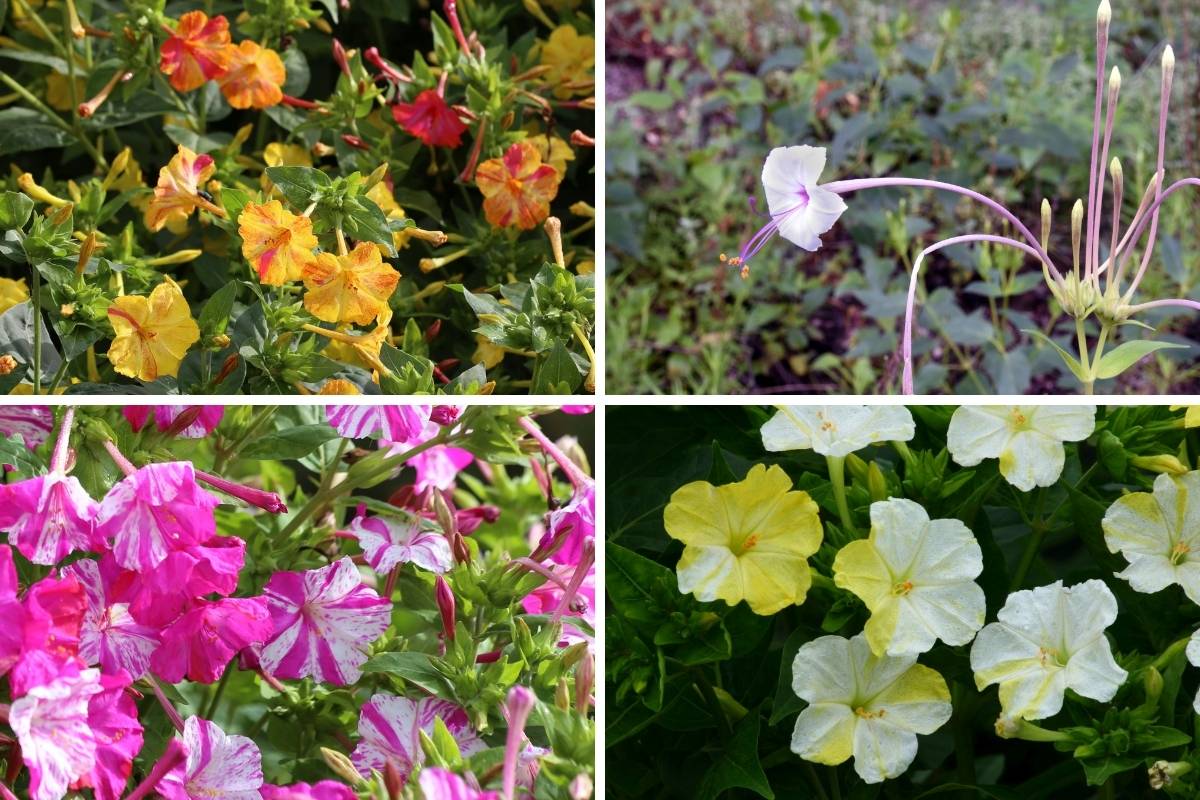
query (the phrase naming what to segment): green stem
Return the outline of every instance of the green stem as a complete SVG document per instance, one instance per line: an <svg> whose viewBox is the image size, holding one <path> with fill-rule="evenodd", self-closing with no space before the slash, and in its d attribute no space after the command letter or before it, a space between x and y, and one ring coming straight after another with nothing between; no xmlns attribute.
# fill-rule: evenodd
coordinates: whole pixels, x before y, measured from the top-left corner
<svg viewBox="0 0 1200 800"><path fill-rule="evenodd" d="M59 367L54 376L50 385L47 390L47 394L53 394L59 386L67 371L69 364L69 362L65 357L61 362Z"/></svg>
<svg viewBox="0 0 1200 800"><path fill-rule="evenodd" d="M840 781L838 773L838 768L834 766L829 767L830 773L830 783L832 800L841 800L841 794Z"/></svg>
<svg viewBox="0 0 1200 800"><path fill-rule="evenodd" d="M718 725L722 739L727 741L732 735L732 728L729 721L720 705L712 686L703 672L696 670L692 675L694 683L707 704L710 713L715 719Z"/></svg>
<svg viewBox="0 0 1200 800"><path fill-rule="evenodd" d="M972 716L972 694L964 689L963 685L955 682L955 697L954 705L953 732L955 747L957 781L965 786L973 786L976 782L973 740L971 728Z"/></svg>
<svg viewBox="0 0 1200 800"><path fill-rule="evenodd" d="M263 406L252 420L245 431L229 446L219 449L213 465L213 472L219 474L223 472L229 458L238 453L249 439L268 421L272 418L278 409L276 405Z"/></svg>
<svg viewBox="0 0 1200 800"><path fill-rule="evenodd" d="M845 457L826 456L829 475L838 511L843 527L847 532L854 533L855 529L851 517L847 501L846 494L844 467Z"/></svg>
<svg viewBox="0 0 1200 800"><path fill-rule="evenodd" d="M1186 648L1190 640L1190 637L1183 637L1173 643L1164 650L1147 668L1154 668L1161 671L1182 651Z"/></svg>
<svg viewBox="0 0 1200 800"><path fill-rule="evenodd" d="M804 765L808 774L811 784L816 789L818 800L829 800L829 797L825 790L823 785L815 768L811 762L803 761Z"/></svg>
<svg viewBox="0 0 1200 800"><path fill-rule="evenodd" d="M1090 380L1085 388L1088 394L1092 393L1091 388L1098 376L1097 375L1107 338L1111 329L1108 324L1102 324L1096 347L1093 355L1091 367L1089 372Z"/></svg>
<svg viewBox="0 0 1200 800"><path fill-rule="evenodd" d="M204 719L211 721L223 694L226 686L234 669L234 662L231 661L226 667L214 690L205 712L200 716Z"/></svg>
<svg viewBox="0 0 1200 800"><path fill-rule="evenodd" d="M1086 337L1083 320L1077 317L1075 321L1077 344L1079 351L1079 362L1084 373L1090 376L1092 375ZM1082 381L1084 393L1089 395L1094 393L1094 379L1090 378Z"/></svg>
<svg viewBox="0 0 1200 800"><path fill-rule="evenodd" d="M90 140L78 130L73 127L5 72L0 71L0 81L22 97L25 102L41 113L51 122L77 139L80 144L101 170L108 167L107 161Z"/></svg>
<svg viewBox="0 0 1200 800"><path fill-rule="evenodd" d="M1019 589L1026 577L1038 553L1045 530L1042 517L1045 495L1045 488L1040 486L1034 514L1034 518L1030 523L1031 532L1010 586L1010 592Z"/></svg>

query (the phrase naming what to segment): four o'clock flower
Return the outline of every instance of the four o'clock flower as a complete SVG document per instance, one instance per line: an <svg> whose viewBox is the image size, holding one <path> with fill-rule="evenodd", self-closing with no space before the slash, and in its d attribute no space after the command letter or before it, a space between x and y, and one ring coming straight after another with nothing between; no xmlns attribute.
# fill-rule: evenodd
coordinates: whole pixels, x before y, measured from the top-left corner
<svg viewBox="0 0 1200 800"><path fill-rule="evenodd" d="M242 251L244 257L254 270L260 282L266 285L277 286L300 279L305 266L315 260L314 251L319 243L312 231L312 220L306 216L293 214L277 200L271 200L263 204L248 203L239 216L239 234L243 240Z"/></svg>
<svg viewBox="0 0 1200 800"><path fill-rule="evenodd" d="M439 532L423 530L418 521L402 521L381 517L358 516L350 523L349 532L357 538L371 567L378 573L385 574L402 563L410 563L439 575L449 571L454 564L450 546L445 536Z"/></svg>
<svg viewBox="0 0 1200 800"><path fill-rule="evenodd" d="M413 490L420 495L425 492L438 490L445 491L454 487L458 473L472 463L474 456L467 450L447 445L436 445L415 455L408 460L407 465L416 469L416 477L413 483ZM393 454L404 451L408 447L394 446L392 450Z"/></svg>
<svg viewBox="0 0 1200 800"><path fill-rule="evenodd" d="M187 753L186 762L173 770L158 783L157 790L168 800L261 800L260 789L263 784L262 761L260 749L250 738L237 735L228 735L214 723L194 716L186 719L182 739Z"/></svg>
<svg viewBox="0 0 1200 800"><path fill-rule="evenodd" d="M1129 674L1114 661L1105 630L1117 617L1117 599L1102 581L1093 579L1067 588L1061 582L1010 594L996 621L982 628L971 649L971 665L979 689L998 683L1003 716L1035 720L1055 715L1061 708L1066 688L1097 701L1110 701Z"/></svg>
<svg viewBox="0 0 1200 800"><path fill-rule="evenodd" d="M126 690L131 681L130 676L121 670L114 674L101 676L99 680L101 691L91 696L88 707L88 725L95 739L96 756L93 768L76 782L75 787L92 787L96 800L120 800L132 771L132 762L141 749L143 742L143 728L138 719L137 708L132 696Z"/></svg>
<svg viewBox="0 0 1200 800"><path fill-rule="evenodd" d="M220 678L232 657L245 647L266 641L272 635L272 625L265 598L226 598L215 601L199 601L197 605L161 632L162 644L151 657L151 669L156 675L170 682L178 682L184 678L203 683L212 683Z"/></svg>
<svg viewBox="0 0 1200 800"><path fill-rule="evenodd" d="M137 571L151 570L162 562L171 551L194 545L212 538L216 532L213 510L219 501L197 485L194 468L190 462L165 462L147 465L129 474L112 488L102 501L97 516L99 533L113 542L113 553L122 567Z"/></svg>
<svg viewBox="0 0 1200 800"><path fill-rule="evenodd" d="M264 784L261 789L262 800L357 800L357 795L350 787L332 780L323 780L311 785L307 783L298 783L288 786L283 786Z"/></svg>
<svg viewBox="0 0 1200 800"><path fill-rule="evenodd" d="M889 441L908 442L915 435L915 425L910 411L902 406L780 406L775 415L760 428L763 445L767 451L776 452L804 449L811 449L823 456L842 457L871 445Z"/></svg>
<svg viewBox="0 0 1200 800"><path fill-rule="evenodd" d="M52 406L1 406L0 411L0 434L8 437L20 435L29 449L37 448L48 439L54 425L54 412Z"/></svg>
<svg viewBox="0 0 1200 800"><path fill-rule="evenodd" d="M953 413L947 434L947 447L953 460L961 466L973 466L988 458L998 458L1000 472L1008 482L1023 491L1030 491L1036 486L1044 487L1053 484L1061 476L1065 461L1063 442L1083 440L1092 434L1095 426L1095 406L1017 406L1011 407L962 405Z"/></svg>
<svg viewBox="0 0 1200 800"><path fill-rule="evenodd" d="M263 589L269 607L274 630L261 652L261 664L278 678L311 678L343 686L358 680L369 646L387 630L391 619L391 603L363 584L358 569L349 558L343 558L325 567L305 572L276 572Z"/></svg>
<svg viewBox="0 0 1200 800"><path fill-rule="evenodd" d="M427 800L501 800L501 793L494 791L482 791L451 771L438 767L427 767L421 771L418 780L422 795Z"/></svg>
<svg viewBox="0 0 1200 800"><path fill-rule="evenodd" d="M460 146L462 134L467 131L467 126L461 122L458 115L435 89L426 89L418 94L412 103L397 103L392 106L392 115L396 122L407 132L428 145L454 148Z"/></svg>
<svg viewBox="0 0 1200 800"><path fill-rule="evenodd" d="M1177 583L1193 603L1200 604L1200 471L1191 471L1181 476L1161 474L1154 481L1153 493L1140 492L1125 494L1109 507L1102 522L1105 541L1110 552L1120 552L1130 565L1116 576L1127 580L1135 591L1153 593Z"/></svg>
<svg viewBox="0 0 1200 800"><path fill-rule="evenodd" d="M149 669L150 657L159 644L157 629L138 623L132 615L129 602L111 602L107 596L112 580L119 577L118 569L110 560L105 567L92 560L85 559L73 563L64 570L64 574L74 576L84 588L88 601L80 632L79 657L89 665L99 665L103 674L110 675L124 669L134 680L141 678Z"/></svg>
<svg viewBox="0 0 1200 800"><path fill-rule="evenodd" d="M326 407L326 415L331 426L341 435L348 438L363 438L377 435L387 442L415 444L419 442L431 415L431 407L427 405L395 406L353 405L332 405Z"/></svg>
<svg viewBox="0 0 1200 800"><path fill-rule="evenodd" d="M867 783L877 783L903 774L917 754L917 735L930 735L950 719L952 711L947 683L937 671L916 663L916 656L874 656L863 634L848 639L836 636L822 636L800 647L793 664L793 691L809 704L796 721L790 749L802 758L819 764L838 765L853 756L855 772Z"/></svg>
<svg viewBox="0 0 1200 800"><path fill-rule="evenodd" d="M1194 666L1200 666L1200 630L1196 630L1191 636L1186 646L1186 656L1189 662ZM1198 691L1193 703L1194 711L1200 715L1200 691Z"/></svg>
<svg viewBox="0 0 1200 800"><path fill-rule="evenodd" d="M20 745L25 765L30 774L30 796L35 800L59 800L65 795L69 785L83 778L94 768L98 742L88 720L89 699L102 691L99 671L94 669L81 670L69 664L57 677L43 685L34 686L12 703L8 719Z"/></svg>
<svg viewBox="0 0 1200 800"><path fill-rule="evenodd" d="M484 749L485 745L470 725L465 710L450 702L429 697L416 700L387 694L377 694L361 708L358 728L361 739L350 758L361 775L369 776L374 769L382 773L390 760L406 781L412 770L424 762L424 752L420 743L419 731L424 730L428 735L433 732L435 719L440 718L455 739L463 756L469 756Z"/></svg>
<svg viewBox="0 0 1200 800"><path fill-rule="evenodd" d="M153 197L146 207L144 220L147 228L157 232L170 222L184 222L196 208L202 208L218 216L226 216L224 209L203 197L200 193L204 184L212 177L216 168L212 155L196 153L183 145L179 145L176 154L160 171Z"/></svg>
<svg viewBox="0 0 1200 800"><path fill-rule="evenodd" d="M156 426L159 431L182 438L199 439L208 436L218 425L223 417L224 407L212 405L196 406L174 405L140 406L124 406L123 413L134 431L141 431L152 415Z"/></svg>
<svg viewBox="0 0 1200 800"><path fill-rule="evenodd" d="M958 519L931 520L923 507L911 500L894 498L870 505L871 527L869 539L850 542L837 553L833 567L835 584L856 594L872 612L864 633L875 655L903 656L919 654L930 650L938 639L954 646L969 643L983 624L985 615L985 593L974 580L983 570L982 550L970 530Z"/></svg>
<svg viewBox="0 0 1200 800"><path fill-rule="evenodd" d="M231 39L227 20L223 15L209 19L203 11L192 11L181 15L176 28L162 45L160 52L160 71L169 77L172 87L181 92L189 92L222 75L229 67Z"/></svg>

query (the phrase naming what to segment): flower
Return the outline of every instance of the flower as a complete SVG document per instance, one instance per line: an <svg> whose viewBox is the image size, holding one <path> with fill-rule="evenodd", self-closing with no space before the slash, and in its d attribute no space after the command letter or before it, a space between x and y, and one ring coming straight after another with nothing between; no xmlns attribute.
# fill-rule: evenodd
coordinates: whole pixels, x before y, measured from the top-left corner
<svg viewBox="0 0 1200 800"><path fill-rule="evenodd" d="M822 531L816 503L804 491L791 491L792 481L779 466L754 465L744 480L718 487L704 481L691 482L674 491L663 515L666 532L686 545L677 567L679 589L703 601L722 600L732 606L744 599L756 614L769 615L804 600L812 580L807 560L820 546Z"/></svg>
<svg viewBox="0 0 1200 800"><path fill-rule="evenodd" d="M192 607L192 602L195 598L212 594L227 596L236 590L240 572L244 564L245 542L239 537L218 535L203 543L171 551L154 569L135 574L135 578L128 578L128 594L131 598L130 610L136 622L158 628L166 626ZM105 560L112 558L110 553L102 562L102 571Z"/></svg>
<svg viewBox="0 0 1200 800"><path fill-rule="evenodd" d="M776 148L769 153L763 167L762 180L769 210L770 220L743 247L732 263L745 266L776 233L805 250L812 252L821 248L820 235L830 230L847 207L840 195L817 184L826 162L826 148L800 145Z"/></svg>
<svg viewBox="0 0 1200 800"><path fill-rule="evenodd" d="M17 305L29 300L29 292L24 278L18 279L0 278L0 314Z"/></svg>
<svg viewBox="0 0 1200 800"><path fill-rule="evenodd" d="M301 278L304 268L315 260L314 251L319 243L312 231L312 221L306 216L298 216L285 209L277 199L263 204L247 204L238 218L240 235L243 239L242 254L255 271L261 283L276 287Z"/></svg>
<svg viewBox="0 0 1200 800"><path fill-rule="evenodd" d="M595 489L593 484L580 487L568 503L550 512L548 519L548 530L539 543L539 547L548 546L561 536L564 540L562 545L548 557L557 564L574 565L579 563L583 550L585 540L590 537L595 539Z"/></svg>
<svg viewBox="0 0 1200 800"><path fill-rule="evenodd" d="M462 135L468 128L435 89L427 89L420 92L411 103L396 103L391 108L393 118L405 131L419 139L427 145L455 148L460 145Z"/></svg>
<svg viewBox="0 0 1200 800"><path fill-rule="evenodd" d="M559 606L565 593L565 587L570 580L574 571L572 567L564 565L548 566L552 573L558 576L562 583L549 580L525 596L521 601L523 610L529 614L538 614L553 615ZM563 613L566 617L577 616L584 620L588 626L594 630L596 626L595 609L595 573L594 565L588 569L584 579ZM591 639L574 626L565 623L559 645L566 646Z"/></svg>
<svg viewBox="0 0 1200 800"><path fill-rule="evenodd" d="M526 141L520 141L510 146L502 158L489 159L478 166L475 177L476 184L485 198L483 206L487 221L495 227L515 226L521 230L533 229L548 217L551 201L556 197L561 178L552 165L543 163L536 146Z"/></svg>
<svg viewBox="0 0 1200 800"><path fill-rule="evenodd" d="M417 471L413 486L414 490L419 493L431 490L448 490L453 488L458 473L473 462L475 456L465 449L444 445L436 445L410 458L406 463ZM393 453L400 452L407 448L393 446Z"/></svg>
<svg viewBox="0 0 1200 800"><path fill-rule="evenodd" d="M467 783L463 778L448 770L438 767L429 767L422 770L418 780L422 795L425 800L500 800L501 794L495 791L483 791Z"/></svg>
<svg viewBox="0 0 1200 800"><path fill-rule="evenodd" d="M1008 407L963 405L953 412L947 435L947 448L954 462L962 466L975 466L986 458L999 458L999 470L1007 481L1023 491L1030 491L1036 486L1050 486L1060 477L1065 463L1064 441L1080 441L1092 434L1095 423L1095 406L1020 406Z"/></svg>
<svg viewBox="0 0 1200 800"><path fill-rule="evenodd" d="M575 153L569 144L558 136L551 134L538 134L529 137L527 140L536 147L543 162L551 165L557 172L561 180L565 175L568 161L575 161Z"/></svg>
<svg viewBox="0 0 1200 800"><path fill-rule="evenodd" d="M1061 709L1065 690L1070 688L1082 696L1104 702L1110 701L1129 674L1115 663L1104 630L1117 619L1117 599L1102 581L1093 579L1065 589L1062 582L1010 594L996 621L983 627L971 648L971 666L979 689L998 683L1002 715L1036 721L1053 715Z"/></svg>
<svg viewBox="0 0 1200 800"><path fill-rule="evenodd" d="M558 98L566 98L579 93L586 94L591 91L592 83L590 76L595 64L595 40L593 36L579 34L573 26L565 24L554 29L541 49L541 65L551 67L546 76L548 81L554 86L554 95Z"/></svg>
<svg viewBox="0 0 1200 800"><path fill-rule="evenodd" d="M983 590L973 581L983 570L982 550L969 529L958 519L931 520L924 508L911 500L894 498L870 504L871 528L868 540L851 541L836 554L833 567L835 584L856 594L872 612L864 631L874 655L903 656L927 652L938 639L953 646L968 644L985 622L985 600Z"/></svg>
<svg viewBox="0 0 1200 800"><path fill-rule="evenodd" d="M371 567L379 574L386 574L400 564L410 563L439 575L449 571L453 565L452 553L446 537L440 532L423 530L418 521L402 522L382 517L358 516L351 522L349 533L356 537Z"/></svg>
<svg viewBox="0 0 1200 800"><path fill-rule="evenodd" d="M224 407L216 405L190 406L182 405L168 405L142 406L124 406L123 413L135 432L142 429L152 414L159 431L184 438L195 439L206 438L219 424L224 414Z"/></svg>
<svg viewBox="0 0 1200 800"><path fill-rule="evenodd" d="M221 77L229 67L232 50L228 22L223 15L211 19L202 11L190 11L181 16L175 31L166 40L160 48L160 71L169 77L171 86L181 92L189 92L200 87L209 80Z"/></svg>
<svg viewBox="0 0 1200 800"><path fill-rule="evenodd" d="M431 407L427 405L400 406L396 405L326 405L326 415L330 425L344 438L366 438L378 433L383 440L400 443L418 443L431 416Z"/></svg>
<svg viewBox="0 0 1200 800"><path fill-rule="evenodd" d="M115 337L108 351L109 360L119 374L145 381L153 381L164 375L173 377L178 374L180 364L188 349L200 339L200 332L179 286L168 278L152 290L150 296L124 295L117 297L108 308L107 315L114 329Z"/></svg>
<svg viewBox="0 0 1200 800"><path fill-rule="evenodd" d="M143 746L143 728L138 719L136 703L127 691L131 681L130 675L120 672L112 675L101 675L99 680L101 691L91 696L88 705L88 725L96 742L96 756L93 768L76 782L75 787L92 787L96 800L120 800L132 771L132 762Z"/></svg>
<svg viewBox="0 0 1200 800"><path fill-rule="evenodd" d="M388 310L388 300L396 288L401 275L393 268L382 261L378 248L369 242L359 242L351 253L339 256L322 252L312 261L304 265L302 276L307 290L304 297L304 307L320 320L333 323L348 322L366 325Z"/></svg>
<svg viewBox="0 0 1200 800"><path fill-rule="evenodd" d="M951 719L952 709L947 683L937 671L916 663L916 656L875 656L862 633L850 639L825 635L801 646L793 663L793 691L809 704L797 718L790 748L802 758L821 764L838 765L853 756L855 772L867 783L877 783L903 774L917 754L917 736L931 734Z"/></svg>
<svg viewBox="0 0 1200 800"><path fill-rule="evenodd" d="M32 450L38 447L48 439L54 425L54 412L52 406L0 406L0 433L6 437L21 436L27 447Z"/></svg>
<svg viewBox="0 0 1200 800"><path fill-rule="evenodd" d="M74 577L46 578L33 584L21 600L17 599L17 577L10 548L0 545L0 607L5 623L0 629L0 676L9 672L11 694L15 697L26 693L30 687L51 683L63 668L78 664L77 656L82 622L86 607L86 599L83 589Z"/></svg>
<svg viewBox="0 0 1200 800"><path fill-rule="evenodd" d="M222 800L260 800L260 788L263 784L260 749L250 738L237 735L228 735L214 723L192 716L186 720L182 737L187 754L186 763L169 772L158 784L157 790L169 800L202 800L206 798L218 798Z"/></svg>
<svg viewBox="0 0 1200 800"><path fill-rule="evenodd" d="M261 787L262 800L357 800L357 795L349 787L331 780L322 780L315 784L299 783L288 786L281 786L265 784Z"/></svg>
<svg viewBox="0 0 1200 800"><path fill-rule="evenodd" d="M66 669L52 681L44 685L32 687L25 695L14 700L9 715L9 722L20 745L24 763L30 774L30 797L34 800L59 800L64 797L70 784L81 779L93 769L96 759L97 742L88 720L88 704L91 697L102 691L99 672L93 669L72 668Z"/></svg>
<svg viewBox="0 0 1200 800"><path fill-rule="evenodd" d="M131 614L129 602L111 602L108 593L114 588L112 584L123 576L113 560L106 561L104 566L91 559L82 559L63 569L63 574L75 577L83 588L87 598L87 607L80 630L79 657L88 665L99 665L103 675L113 675L123 670L134 680L140 679L148 671L151 655L160 643L156 629L138 623Z"/></svg>
<svg viewBox="0 0 1200 800"><path fill-rule="evenodd" d="M100 504L97 519L98 533L113 542L113 552L120 566L139 572L153 569L165 559L170 551L193 545L212 538L217 533L213 511L220 501L197 485L192 462L181 461L149 464L135 471L113 486Z"/></svg>
<svg viewBox="0 0 1200 800"><path fill-rule="evenodd" d="M1200 630L1196 630L1191 636L1186 647L1186 656L1189 662L1194 666L1200 666ZM1193 706L1196 713L1200 715L1200 692L1199 690L1193 702Z"/></svg>
<svg viewBox="0 0 1200 800"><path fill-rule="evenodd" d="M1200 526L1196 523L1200 510L1200 472L1192 471L1180 476L1161 474L1154 480L1153 493L1139 492L1122 495L1109 507L1102 521L1105 542L1111 553L1121 552L1130 565L1116 576L1127 580L1135 591L1147 593L1157 592L1177 583L1192 602L1200 604Z"/></svg>
<svg viewBox="0 0 1200 800"><path fill-rule="evenodd" d="M145 209L144 218L146 227L152 231L158 231L172 221L183 222L199 207L223 217L225 211L200 195L201 188L213 175L216 167L212 155L198 154L180 144L176 153L165 166L160 169L158 181L153 196Z"/></svg>
<svg viewBox="0 0 1200 800"><path fill-rule="evenodd" d="M274 630L262 650L261 663L278 678L313 678L318 681L344 685L356 682L367 659L369 646L385 632L390 624L392 603L363 584L357 568L349 558L343 558L325 567L304 572L276 572L264 587Z"/></svg>
<svg viewBox="0 0 1200 800"><path fill-rule="evenodd" d="M202 683L212 683L219 679L233 656L248 645L264 643L272 634L272 625L265 598L225 598L215 601L199 601L196 606L162 631L162 645L153 653L150 668L162 679L175 683L185 678Z"/></svg>
<svg viewBox="0 0 1200 800"><path fill-rule="evenodd" d="M439 717L457 743L461 753L465 758L486 748L470 724L466 712L460 707L450 702L432 697L424 697L416 700L387 694L377 694L361 708L358 729L361 739L351 755L351 761L360 774L368 777L373 769L382 772L387 762L392 761L403 779L407 780L413 769L424 763L425 755L420 743L419 730L432 735L435 720Z"/></svg>
<svg viewBox="0 0 1200 800"><path fill-rule="evenodd" d="M234 109L263 109L279 104L283 97L282 86L286 79L286 70L280 57L276 51L262 47L254 41L247 38L231 49L228 70L218 80L222 93Z"/></svg>
<svg viewBox="0 0 1200 800"><path fill-rule="evenodd" d="M24 480L3 487L3 505L0 509L0 529L10 532L9 541L34 564L54 565L76 550L99 549L95 534L95 516L98 506L76 478L56 469L45 475Z"/></svg>
<svg viewBox="0 0 1200 800"><path fill-rule="evenodd" d="M842 457L873 444L885 441L910 441L916 433L911 411L902 406L779 406L775 415L760 428L763 445L767 451L775 452L802 449L812 449L823 456Z"/></svg>

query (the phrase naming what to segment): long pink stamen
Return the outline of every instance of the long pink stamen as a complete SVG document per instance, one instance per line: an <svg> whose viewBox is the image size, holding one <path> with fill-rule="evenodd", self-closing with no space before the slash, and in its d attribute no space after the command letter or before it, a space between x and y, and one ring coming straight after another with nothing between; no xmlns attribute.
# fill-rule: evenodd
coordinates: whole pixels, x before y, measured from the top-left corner
<svg viewBox="0 0 1200 800"><path fill-rule="evenodd" d="M591 537L587 537L584 542L582 555L573 575L571 581L559 602L552 616L552 621L557 622L570 606L594 562L594 541Z"/></svg>
<svg viewBox="0 0 1200 800"><path fill-rule="evenodd" d="M1117 88L1110 85L1106 106L1104 131L1100 161L1100 172L1097 179L1094 214L1089 207L1088 222L1091 227L1088 233L1087 241L1090 248L1091 277L1098 287L1099 252L1100 242L1100 228L1105 180L1104 177L1115 118L1119 84Z"/></svg>
<svg viewBox="0 0 1200 800"><path fill-rule="evenodd" d="M517 422L537 441L544 451L554 459L576 489L591 485L594 481L552 441L551 441L529 417L521 417Z"/></svg>
<svg viewBox="0 0 1200 800"><path fill-rule="evenodd" d="M1172 56L1172 69L1164 71L1161 86L1157 166L1158 184L1155 200L1161 198L1164 167L1166 128L1173 73L1173 54ZM1151 258L1156 240L1158 221L1158 212L1156 207L1151 218L1149 239L1139 268L1124 298L1128 303L1139 285Z"/></svg>
<svg viewBox="0 0 1200 800"><path fill-rule="evenodd" d="M1085 245L1085 277L1089 277L1095 270L1095 266L1091 262L1091 236L1093 216L1097 214L1097 159L1100 141L1101 106L1103 95L1104 69L1106 62L1106 54L1108 39L1108 22L1098 15L1096 46L1096 84L1093 123L1093 138L1090 159L1089 184L1085 223L1086 240Z"/></svg>

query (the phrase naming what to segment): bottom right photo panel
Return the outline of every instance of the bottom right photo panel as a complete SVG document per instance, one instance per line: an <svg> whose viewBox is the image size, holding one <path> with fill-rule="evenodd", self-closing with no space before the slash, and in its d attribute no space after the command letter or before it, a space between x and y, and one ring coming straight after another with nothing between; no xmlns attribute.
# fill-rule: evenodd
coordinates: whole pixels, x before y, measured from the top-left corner
<svg viewBox="0 0 1200 800"><path fill-rule="evenodd" d="M605 756L608 796L618 798L1015 798L1200 796L1200 632L1200 407L1075 405L609 406L606 413L605 614Z"/></svg>

